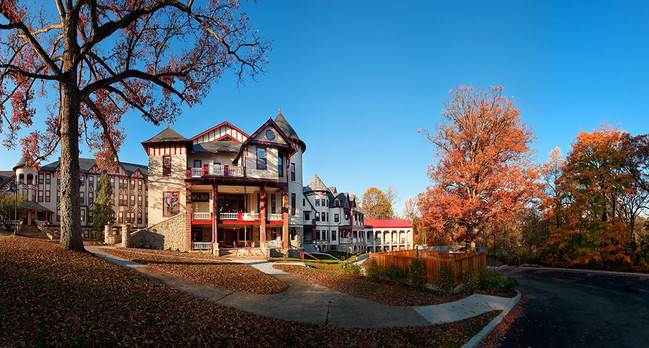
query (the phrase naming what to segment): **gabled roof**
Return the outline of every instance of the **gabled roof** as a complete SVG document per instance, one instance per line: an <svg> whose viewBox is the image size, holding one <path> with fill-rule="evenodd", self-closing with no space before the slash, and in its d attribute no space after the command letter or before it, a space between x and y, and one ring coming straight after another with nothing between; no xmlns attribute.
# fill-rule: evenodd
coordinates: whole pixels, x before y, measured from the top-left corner
<svg viewBox="0 0 649 348"><path fill-rule="evenodd" d="M120 162L120 163L123 167L129 174L129 175L133 175L138 169L145 177L148 177L148 167L147 165L143 165L124 162Z"/></svg>
<svg viewBox="0 0 649 348"><path fill-rule="evenodd" d="M198 138L203 135L208 133L223 126L228 126L236 130L247 138L249 138L249 135L238 128L227 121L225 121L221 123L205 131L204 131L197 135L191 138L192 141ZM233 138L235 141L237 140Z"/></svg>
<svg viewBox="0 0 649 348"><path fill-rule="evenodd" d="M273 146L279 147L283 147L289 149L291 154L296 152L297 149L294 143L290 141L290 140L284 132L271 117L268 121L267 121L260 127L249 137L242 143L239 151L233 162L236 163L248 144L262 143L254 139L267 127L273 127L277 131L279 136L286 142L286 144L274 143Z"/></svg>
<svg viewBox="0 0 649 348"><path fill-rule="evenodd" d="M120 165L131 175L139 169L146 178L148 175L148 166L144 165L124 162L119 162ZM80 173L85 173L89 172L91 168L95 166L97 160L88 158L79 158ZM56 171L60 164L60 160L45 165L41 167L40 171Z"/></svg>
<svg viewBox="0 0 649 348"><path fill-rule="evenodd" d="M23 204L23 206L29 210L38 211L53 212L53 211L35 202L28 201L24 201Z"/></svg>
<svg viewBox="0 0 649 348"><path fill-rule="evenodd" d="M278 127L290 138L295 140L303 147L303 151L307 150L306 149L306 146L304 142L299 138L296 132L293 128L284 117L281 113L281 111L280 111L274 120Z"/></svg>
<svg viewBox="0 0 649 348"><path fill-rule="evenodd" d="M193 145L193 151L198 152L208 152L212 153L225 152L231 152L238 153L243 143L236 141L214 140L216 141L207 142Z"/></svg>
<svg viewBox="0 0 649 348"><path fill-rule="evenodd" d="M156 143L165 142L187 142L191 140L181 135L177 132L169 127L168 127L148 140L142 142L142 144Z"/></svg>
<svg viewBox="0 0 649 348"><path fill-rule="evenodd" d="M0 171L0 188L2 188L7 182L11 181L15 174L15 172L13 171Z"/></svg>
<svg viewBox="0 0 649 348"><path fill-rule="evenodd" d="M318 176L317 174L314 174L314 176L306 187L304 187L303 192L311 192L309 191L318 192L326 192L330 193L329 189L327 187L323 182Z"/></svg>
<svg viewBox="0 0 649 348"><path fill-rule="evenodd" d="M398 219L392 220L375 220L372 219L363 221L366 228L413 228L409 221L405 220Z"/></svg>

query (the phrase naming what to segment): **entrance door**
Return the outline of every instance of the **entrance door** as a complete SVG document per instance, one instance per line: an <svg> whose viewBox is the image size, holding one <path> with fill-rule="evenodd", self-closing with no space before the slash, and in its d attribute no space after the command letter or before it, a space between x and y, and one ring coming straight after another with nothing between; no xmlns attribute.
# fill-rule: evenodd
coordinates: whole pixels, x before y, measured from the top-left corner
<svg viewBox="0 0 649 348"><path fill-rule="evenodd" d="M237 229L226 229L224 235L225 233L225 246L228 247L233 247L233 243L235 239L235 236L237 232Z"/></svg>

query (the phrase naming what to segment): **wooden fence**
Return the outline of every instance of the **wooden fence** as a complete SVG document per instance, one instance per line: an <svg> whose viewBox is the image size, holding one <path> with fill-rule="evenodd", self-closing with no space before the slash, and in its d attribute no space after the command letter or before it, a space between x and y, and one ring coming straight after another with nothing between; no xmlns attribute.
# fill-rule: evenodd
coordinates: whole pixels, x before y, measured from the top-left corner
<svg viewBox="0 0 649 348"><path fill-rule="evenodd" d="M383 252L370 254L369 262L373 261L379 266L392 266L407 271L408 267L413 260L418 259L425 265L428 281L434 284L438 270L444 266L449 268L454 272L456 281L458 284L462 274L469 272L474 273L481 269L486 267L486 252L474 253L455 253L439 251L419 250L417 255L417 250L403 250L401 251Z"/></svg>

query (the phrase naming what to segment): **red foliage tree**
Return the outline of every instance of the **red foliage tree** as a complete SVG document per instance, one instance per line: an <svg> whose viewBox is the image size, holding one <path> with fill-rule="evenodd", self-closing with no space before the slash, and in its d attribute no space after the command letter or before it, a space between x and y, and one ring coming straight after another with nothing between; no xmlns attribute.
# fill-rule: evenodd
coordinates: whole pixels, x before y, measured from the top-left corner
<svg viewBox="0 0 649 348"><path fill-rule="evenodd" d="M634 194L633 179L626 169L624 156L619 149L623 132L607 128L590 133L582 132L572 146L572 151L566 159L557 188L559 195L555 198L562 204L555 204L555 208L562 217L562 224L552 231L552 243L556 245L561 253L560 258L565 259L576 265L601 267L611 265L618 267L630 263L630 259L628 255L631 238L629 229L625 224L622 200L625 195Z"/></svg>
<svg viewBox="0 0 649 348"><path fill-rule="evenodd" d="M542 195L538 171L531 161L533 152L529 145L533 140L533 134L520 119L520 111L513 107L513 101L502 95L503 87L493 87L488 91L461 86L451 93L452 98L443 112L444 122L436 126L434 134L424 131L429 141L435 145L439 163L429 166L428 174L433 183L420 197L419 207L422 213L422 224L438 235L437 239L445 240L444 234L452 233L454 241L465 241L467 245L478 237L479 232L497 223L501 224L511 222L515 215Z"/></svg>
<svg viewBox="0 0 649 348"><path fill-rule="evenodd" d="M179 114L182 101L191 107L205 98L211 85L227 70L235 69L240 79L246 74L253 76L262 69L269 46L249 27L247 15L239 12L238 0L207 0L199 4L192 0L54 0L55 8L48 16L47 9L29 8L20 4L18 0L4 0L0 4L0 128L6 135L5 146L15 146L20 129L31 127L36 113L34 102L36 86L42 95L49 91L55 91L54 101L49 106L50 113L45 122L47 129L33 131L21 139L24 155L30 158L33 166L61 145L61 216L62 244L66 249L83 250L80 228L79 191L79 140L82 134L103 168L109 166L116 157L125 136L119 120L132 109L153 123L172 122Z"/></svg>

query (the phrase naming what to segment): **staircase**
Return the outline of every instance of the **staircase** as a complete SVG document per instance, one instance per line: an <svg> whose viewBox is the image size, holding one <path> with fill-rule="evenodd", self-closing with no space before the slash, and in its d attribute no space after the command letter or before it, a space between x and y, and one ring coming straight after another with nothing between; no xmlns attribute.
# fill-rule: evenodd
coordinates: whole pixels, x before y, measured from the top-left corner
<svg viewBox="0 0 649 348"><path fill-rule="evenodd" d="M222 257L242 259L246 258L257 259L264 258L264 254L262 253L260 248L249 248L247 251L245 248L240 248L236 249L232 248L221 248L219 251L219 256ZM248 250L251 252L249 254Z"/></svg>
<svg viewBox="0 0 649 348"><path fill-rule="evenodd" d="M48 239L47 234L34 225L24 224L21 229L19 235L31 238L46 239Z"/></svg>

